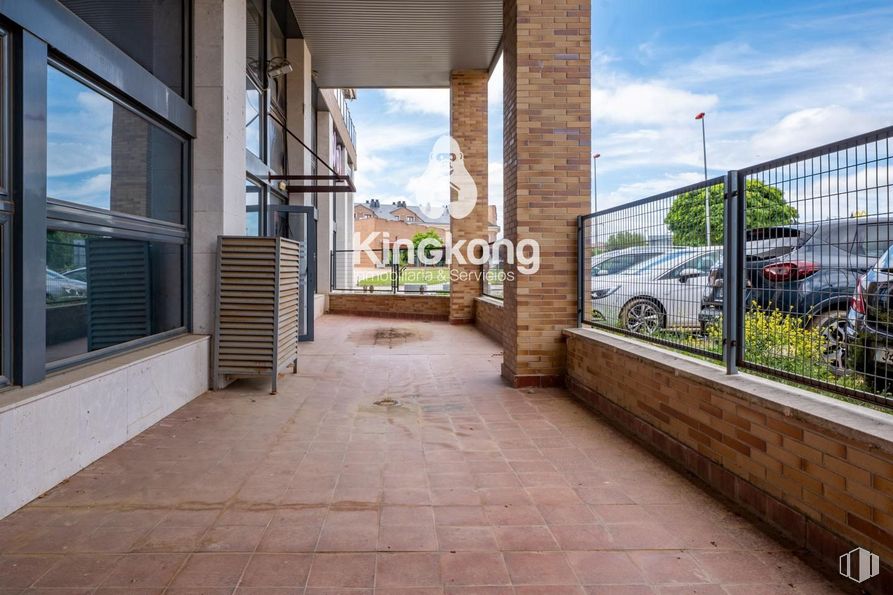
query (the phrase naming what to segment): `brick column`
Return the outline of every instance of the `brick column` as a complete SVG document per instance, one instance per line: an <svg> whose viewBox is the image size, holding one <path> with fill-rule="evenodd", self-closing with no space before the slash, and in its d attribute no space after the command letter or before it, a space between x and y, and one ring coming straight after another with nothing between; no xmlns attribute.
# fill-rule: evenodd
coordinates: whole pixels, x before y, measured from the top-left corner
<svg viewBox="0 0 893 595"><path fill-rule="evenodd" d="M453 243L477 239L488 240L488 216L487 91L489 73L485 70L461 70L451 72L450 85L450 134L458 144L464 166L477 188L477 202L469 215L459 219L451 217L450 227ZM473 319L474 298L480 295L482 289L481 266L468 263L463 265L451 262L451 279L458 279L451 282L450 323L470 323ZM458 193L451 190L451 202L459 199ZM461 252L468 255L464 247Z"/></svg>
<svg viewBox="0 0 893 595"><path fill-rule="evenodd" d="M516 244L523 239L535 240L540 245L540 269L533 275L519 275L517 263L509 269L515 277L504 284L505 332L503 377L514 386L549 385L559 383L566 369L565 347L561 334L563 328L576 326L576 216L588 212L590 199L591 77L590 0L553 0L545 4L538 0L504 0L504 204L505 236Z"/></svg>

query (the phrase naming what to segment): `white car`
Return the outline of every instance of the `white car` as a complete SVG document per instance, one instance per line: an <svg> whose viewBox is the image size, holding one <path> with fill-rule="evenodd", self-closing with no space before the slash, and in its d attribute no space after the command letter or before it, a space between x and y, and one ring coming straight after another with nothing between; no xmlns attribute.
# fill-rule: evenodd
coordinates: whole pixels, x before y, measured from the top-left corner
<svg viewBox="0 0 893 595"><path fill-rule="evenodd" d="M652 334L661 329L699 329L698 315L701 305L701 300L707 289L707 279L710 269L721 258L722 250L715 247L678 248L639 264L621 274L601 276L592 280L591 304L595 320L641 334Z"/></svg>
<svg viewBox="0 0 893 595"><path fill-rule="evenodd" d="M638 246L608 251L592 258L591 274L592 278L621 273L639 264L673 250L671 247L659 246Z"/></svg>

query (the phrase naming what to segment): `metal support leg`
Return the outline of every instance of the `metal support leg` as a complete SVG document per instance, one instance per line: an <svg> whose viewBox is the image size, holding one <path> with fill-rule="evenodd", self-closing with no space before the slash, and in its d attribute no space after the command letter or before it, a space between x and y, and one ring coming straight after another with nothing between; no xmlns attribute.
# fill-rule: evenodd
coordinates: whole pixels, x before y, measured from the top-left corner
<svg viewBox="0 0 893 595"><path fill-rule="evenodd" d="M727 375L737 374L738 351L741 339L738 335L740 325L739 318L742 314L740 294L740 287L743 283L743 221L741 203L744 199L743 188L739 188L739 177L737 171L729 171L725 183L724 203L723 276L723 357Z"/></svg>

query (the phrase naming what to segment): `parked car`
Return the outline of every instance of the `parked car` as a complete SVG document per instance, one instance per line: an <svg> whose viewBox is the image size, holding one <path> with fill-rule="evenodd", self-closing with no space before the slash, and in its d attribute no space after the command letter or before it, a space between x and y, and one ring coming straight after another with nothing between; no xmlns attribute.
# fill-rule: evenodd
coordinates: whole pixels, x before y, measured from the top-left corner
<svg viewBox="0 0 893 595"><path fill-rule="evenodd" d="M745 238L745 254L748 261L768 260L788 254L793 250L815 231L815 226L797 225L758 228L747 230ZM702 301L702 308L699 314L699 320L702 332L706 330L707 325L716 321L721 317L724 295L724 287L723 270L724 260L721 256L708 275L707 290ZM749 279L745 279L745 304L751 304L752 298L750 290L752 284Z"/></svg>
<svg viewBox="0 0 893 595"><path fill-rule="evenodd" d="M746 306L767 310L777 309L803 318L809 328L818 329L825 340L823 359L835 370L845 369L847 337L847 315L848 303L855 289L858 278L871 267L893 242L893 223L886 217L859 217L802 225L780 226L752 229L747 232L745 246ZM710 275L708 291L704 297L699 318L703 328L722 314L723 285L722 266L720 261Z"/></svg>
<svg viewBox="0 0 893 595"><path fill-rule="evenodd" d="M884 253L875 265L866 272L858 281L848 309L849 352L847 356L848 364L863 376L867 385L877 392L889 391L893 380L893 298L893 247Z"/></svg>
<svg viewBox="0 0 893 595"><path fill-rule="evenodd" d="M683 329L697 328L701 299L705 291L707 276L722 252L714 247L699 248L676 248L633 267L620 274L602 276L594 279L591 296L595 318L630 331L649 335L666 328Z"/></svg>
<svg viewBox="0 0 893 595"><path fill-rule="evenodd" d="M81 301L87 298L87 283L69 278L48 268L46 270L46 300L48 304Z"/></svg>
<svg viewBox="0 0 893 595"><path fill-rule="evenodd" d="M665 247L638 246L623 249L613 250L600 254L593 258L591 273L592 278L621 273L641 263L668 252L671 248Z"/></svg>
<svg viewBox="0 0 893 595"><path fill-rule="evenodd" d="M65 277L79 281L83 282L87 281L87 267L79 267L62 273Z"/></svg>

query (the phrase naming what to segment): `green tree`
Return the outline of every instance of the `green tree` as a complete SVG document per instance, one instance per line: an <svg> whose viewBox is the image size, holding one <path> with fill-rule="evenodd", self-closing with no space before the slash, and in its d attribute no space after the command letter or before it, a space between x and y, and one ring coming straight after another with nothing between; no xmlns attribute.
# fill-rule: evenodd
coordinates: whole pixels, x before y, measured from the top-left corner
<svg viewBox="0 0 893 595"><path fill-rule="evenodd" d="M746 203L745 220L747 229L780 225L786 225L796 222L799 216L797 208L785 202L782 190L755 180L746 181L745 199ZM704 195L704 189L681 194L675 201L666 216L665 223L673 236L673 244L679 246L701 246L706 244L706 213ZM711 245L718 245L723 242L724 232L724 201L722 184L709 187Z"/></svg>
<svg viewBox="0 0 893 595"><path fill-rule="evenodd" d="M605 246L605 251L610 251L633 247L644 246L648 243L644 235L639 233L626 231L622 231L610 235L607 240Z"/></svg>
<svg viewBox="0 0 893 595"><path fill-rule="evenodd" d="M52 230L47 232L47 269L62 273L74 268L79 262L83 262L86 248L85 240L86 236L78 233Z"/></svg>
<svg viewBox="0 0 893 595"><path fill-rule="evenodd" d="M416 233L412 238L413 249L416 255L418 255L418 249L422 242L430 239L425 248L425 257L430 258L436 248L442 248L444 245L443 240L435 230L430 230Z"/></svg>

